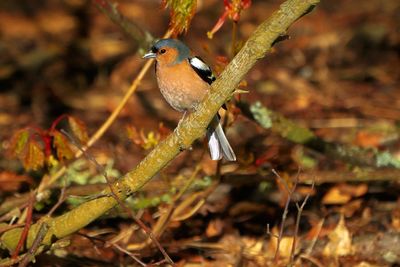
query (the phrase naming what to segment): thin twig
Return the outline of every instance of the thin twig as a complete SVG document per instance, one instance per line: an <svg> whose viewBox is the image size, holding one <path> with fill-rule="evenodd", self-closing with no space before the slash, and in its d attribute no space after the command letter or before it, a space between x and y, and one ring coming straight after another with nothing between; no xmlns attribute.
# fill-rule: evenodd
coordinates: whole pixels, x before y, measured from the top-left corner
<svg viewBox="0 0 400 267"><path fill-rule="evenodd" d="M95 236L91 236L83 233L78 232L77 235L81 236L89 240L93 245L93 247L95 251L99 256L102 255L102 254L99 249L95 241L99 241L103 243L103 247L107 242L107 241L101 238Z"/></svg>
<svg viewBox="0 0 400 267"><path fill-rule="evenodd" d="M61 190L60 195L57 202L48 213L47 216L50 217L51 217L51 216L58 207L64 202L66 198L65 193L66 190L66 186L64 185Z"/></svg>
<svg viewBox="0 0 400 267"><path fill-rule="evenodd" d="M30 195L30 192L27 193L18 195L18 197L15 196L7 198L0 205L0 214L2 215L0 218L0 222L2 222L10 219L14 216L14 212L12 211L17 209L21 210L27 207L28 200Z"/></svg>
<svg viewBox="0 0 400 267"><path fill-rule="evenodd" d="M309 261L313 264L317 266L318 267L324 267L325 265L321 263L318 259L315 258L310 256L311 255L300 255L300 258L305 259Z"/></svg>
<svg viewBox="0 0 400 267"><path fill-rule="evenodd" d="M134 40L138 43L139 48L144 49L148 48L153 40L151 33L141 27L132 20L129 20L118 11L116 4L112 3L107 0L93 0L94 4L116 24L123 29L123 31L127 34Z"/></svg>
<svg viewBox="0 0 400 267"><path fill-rule="evenodd" d="M279 235L275 234L276 233L271 232L270 228L270 224L268 222L267 227L266 234L271 236L277 239L279 238Z"/></svg>
<svg viewBox="0 0 400 267"><path fill-rule="evenodd" d="M306 249L305 254L309 256L311 253L318 239L320 233L324 224L325 220L326 219L322 219L318 224L318 228L317 228L318 230L316 234L313 238L309 247Z"/></svg>
<svg viewBox="0 0 400 267"><path fill-rule="evenodd" d="M146 266L148 265L144 263L131 252L123 248L117 244L115 243L110 243L111 245L121 251L129 256L133 259L139 264L142 266Z"/></svg>
<svg viewBox="0 0 400 267"><path fill-rule="evenodd" d="M19 252L24 245L27 238L32 221L33 206L35 201L35 192L32 192L30 197L29 199L29 203L27 209L27 214L24 228L21 234L21 236L15 249L12 255L12 259L16 259L19 253Z"/></svg>
<svg viewBox="0 0 400 267"><path fill-rule="evenodd" d="M69 138L70 142L76 146L82 153L87 159L95 165L96 169L99 173L102 173L109 187L111 195L118 203L134 220L150 238L153 242L158 248L163 255L166 260L172 265L174 265L174 263L161 245L153 234L150 228L149 228L139 219L135 216L132 212L121 200L116 193L108 176L103 166L100 165L95 158L82 148L73 137L63 130L60 131Z"/></svg>
<svg viewBox="0 0 400 267"><path fill-rule="evenodd" d="M293 265L294 259L298 233L301 216L304 208L310 196L310 193L308 193L305 197L301 205L299 206L298 202L296 202L297 211L297 215L296 219L295 228L293 236L293 240L291 252L290 257L290 261L289 265ZM313 180L312 183L311 188L311 192L314 188L315 184L315 180Z"/></svg>
<svg viewBox="0 0 400 267"><path fill-rule="evenodd" d="M296 180L292 187L292 189L289 188L289 186L285 180L273 169L272 171L280 181L281 181L285 188L287 192L287 198L285 204L284 210L282 216L277 242L277 245L275 253L274 260L276 263L277 259L278 261L280 244L283 236L283 232L284 226L287 216L291 199L296 188L298 183L298 176L297 174Z"/></svg>
<svg viewBox="0 0 400 267"><path fill-rule="evenodd" d="M2 233L15 228L18 228L24 225L25 224L15 224L11 225L5 225L0 226L0 234L2 234Z"/></svg>
<svg viewBox="0 0 400 267"><path fill-rule="evenodd" d="M37 234L34 241L33 241L32 245L19 264L18 267L24 267L28 265L30 261L34 258L34 256L45 236L49 228L49 227L44 221L40 226Z"/></svg>
<svg viewBox="0 0 400 267"><path fill-rule="evenodd" d="M231 49L231 53L232 59L235 55L236 49L237 38L238 26L238 22L237 22L233 20L232 23L232 40Z"/></svg>
<svg viewBox="0 0 400 267"><path fill-rule="evenodd" d="M4 259L3 258L1 262L0 263L0 267L8 267L13 266L20 262L22 260L23 256L21 255L19 256L15 259L10 258Z"/></svg>
<svg viewBox="0 0 400 267"><path fill-rule="evenodd" d="M176 212L182 207L187 208L186 202L186 198L179 206L175 207L176 202L177 202L188 189L193 182L201 168L200 162L195 168L191 176L173 199L169 205L166 210L159 218L155 224L153 228L153 232L156 237L160 237L163 232L167 226L170 220L178 221L181 218L177 218ZM145 248L151 241L148 237L144 242L129 244L128 247L129 250L137 250ZM192 214L198 210L198 204L197 206L188 213ZM201 204L205 204L200 199Z"/></svg>
<svg viewBox="0 0 400 267"><path fill-rule="evenodd" d="M118 105L113 111L107 119L95 133L91 137L85 146L75 154L75 159L76 159L83 155L82 150L85 151L91 147L98 140L99 140L112 124L118 116L123 108L126 104L132 95L140 84L145 75L153 64L153 60L148 60L143 67ZM41 183L39 187L38 192L42 192L43 190L47 188L56 181L66 172L67 168L68 167L64 166L53 175L49 179L43 183ZM167 31L162 38L167 38L171 36L171 32Z"/></svg>

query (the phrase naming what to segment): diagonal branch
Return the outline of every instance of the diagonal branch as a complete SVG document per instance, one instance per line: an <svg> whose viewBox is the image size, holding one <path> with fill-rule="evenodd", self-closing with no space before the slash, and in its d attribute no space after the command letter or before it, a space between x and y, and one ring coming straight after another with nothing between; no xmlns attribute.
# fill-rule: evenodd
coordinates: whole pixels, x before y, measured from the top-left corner
<svg viewBox="0 0 400 267"><path fill-rule="evenodd" d="M93 0L93 2L97 7L101 11L105 14L116 24L121 27L126 34L134 40L136 41L140 50L144 50L142 52L150 46L154 39L150 32L141 27L133 21L128 19L121 14L118 10L116 5L107 0Z"/></svg>
<svg viewBox="0 0 400 267"><path fill-rule="evenodd" d="M222 104L231 97L233 92L246 73L252 68L257 61L265 56L274 42L280 35L285 34L289 26L306 13L320 1L318 0L287 0L281 5L279 10L273 13L271 17L262 23L255 31L243 47L217 80L213 84L209 94L195 112L186 117L180 124L175 132L168 137L149 153L142 162L138 164L135 168L113 184L113 190L119 198L123 199L137 191L181 152L182 148L189 147L191 143L204 134L207 126ZM45 222L50 226L48 233L44 239L42 244L50 244L54 238L61 238L71 234L86 226L118 204L108 189L103 192L106 196L86 202L74 209L58 217L49 219ZM14 249L22 230L20 228L11 230L2 235L1 242L9 249ZM31 246L40 224L34 224L31 228L27 242L27 247Z"/></svg>

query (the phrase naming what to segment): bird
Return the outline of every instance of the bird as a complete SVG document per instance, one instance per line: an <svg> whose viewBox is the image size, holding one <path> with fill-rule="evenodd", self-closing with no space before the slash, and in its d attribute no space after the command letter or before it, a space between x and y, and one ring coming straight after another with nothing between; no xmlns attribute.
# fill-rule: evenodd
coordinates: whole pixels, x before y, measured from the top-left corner
<svg viewBox="0 0 400 267"><path fill-rule="evenodd" d="M211 69L200 57L195 55L187 45L177 39L169 38L165 39L161 39L154 43L150 50L142 57L145 59L155 58L155 70L158 86L163 96L170 106L176 110L185 114L194 111L196 107L204 98L209 91L212 83L216 79ZM219 160L223 158L228 161L236 161L236 156L226 137L220 122L219 116L217 113L211 121L207 128L207 136L210 155L212 160Z"/></svg>

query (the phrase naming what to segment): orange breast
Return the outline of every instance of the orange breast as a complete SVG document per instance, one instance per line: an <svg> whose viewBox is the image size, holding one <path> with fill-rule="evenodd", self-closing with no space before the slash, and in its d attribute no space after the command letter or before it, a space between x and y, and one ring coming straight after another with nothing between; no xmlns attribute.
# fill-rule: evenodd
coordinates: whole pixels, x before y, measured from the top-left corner
<svg viewBox="0 0 400 267"><path fill-rule="evenodd" d="M184 63L170 66L161 66L157 65L157 78L161 93L169 104L175 109L181 111L192 110L205 96L209 89L209 85L199 77L189 64L182 64Z"/></svg>

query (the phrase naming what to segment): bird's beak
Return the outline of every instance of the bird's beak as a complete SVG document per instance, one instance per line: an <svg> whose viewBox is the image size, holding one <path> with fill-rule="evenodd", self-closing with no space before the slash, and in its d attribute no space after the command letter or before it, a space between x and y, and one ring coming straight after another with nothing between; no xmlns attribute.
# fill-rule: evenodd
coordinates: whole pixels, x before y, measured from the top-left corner
<svg viewBox="0 0 400 267"><path fill-rule="evenodd" d="M156 53L152 52L150 52L146 53L143 57L143 59L156 58Z"/></svg>

